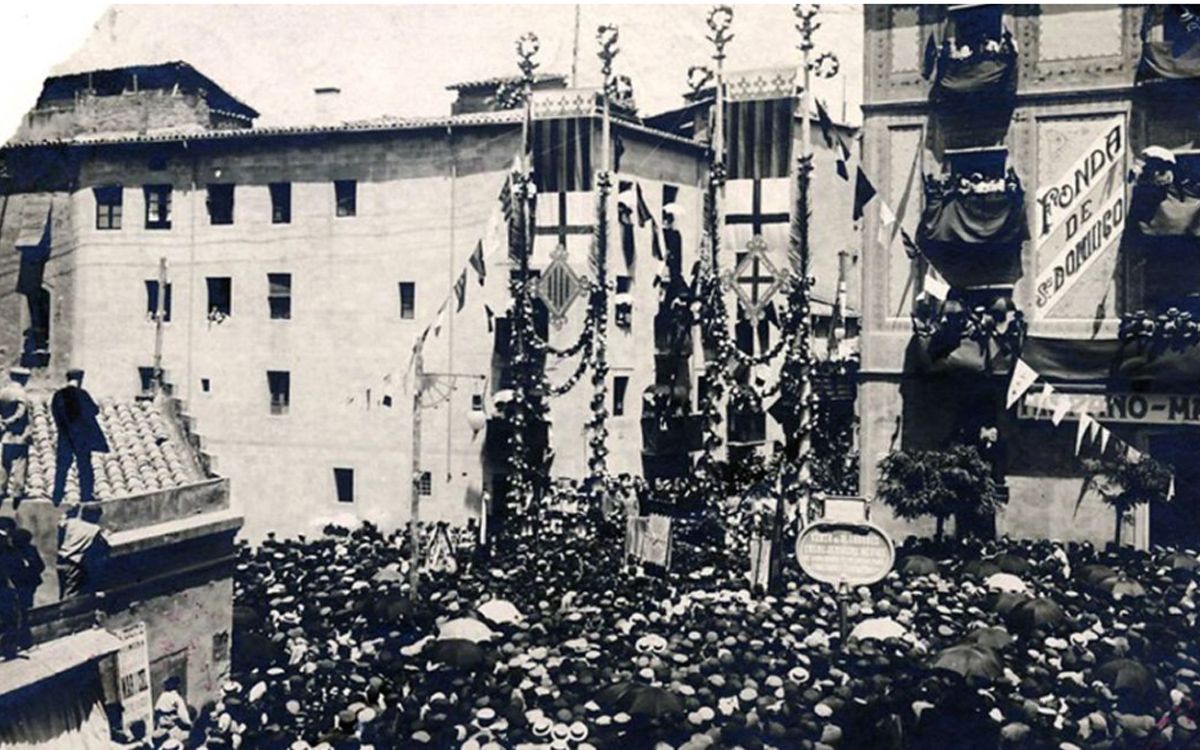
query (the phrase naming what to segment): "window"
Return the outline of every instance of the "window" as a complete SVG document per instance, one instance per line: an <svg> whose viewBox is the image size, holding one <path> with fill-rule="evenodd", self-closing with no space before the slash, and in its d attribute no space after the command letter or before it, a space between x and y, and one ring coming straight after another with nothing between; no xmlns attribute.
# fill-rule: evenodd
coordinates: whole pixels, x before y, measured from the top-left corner
<svg viewBox="0 0 1200 750"><path fill-rule="evenodd" d="M123 203L123 191L121 185L97 187L93 189L96 202L96 230L119 230L121 226Z"/></svg>
<svg viewBox="0 0 1200 750"><path fill-rule="evenodd" d="M145 283L147 306L146 304L146 315L148 320L154 321L158 310L159 280L146 280ZM163 322L168 322L171 320L172 298L172 285L169 281L165 286L165 293L163 301Z"/></svg>
<svg viewBox="0 0 1200 750"><path fill-rule="evenodd" d="M232 283L230 277L207 277L208 314L210 319L218 316L222 318L230 316L232 312Z"/></svg>
<svg viewBox="0 0 1200 750"><path fill-rule="evenodd" d="M432 477L431 472L425 471L420 474L418 481L418 495L426 497L431 496L432 492Z"/></svg>
<svg viewBox="0 0 1200 750"><path fill-rule="evenodd" d="M143 396L152 396L154 392L155 376L155 367L137 367L141 392Z"/></svg>
<svg viewBox="0 0 1200 750"><path fill-rule="evenodd" d="M476 393L472 395L471 404L472 411L484 411L484 399L483 394Z"/></svg>
<svg viewBox="0 0 1200 750"><path fill-rule="evenodd" d="M171 201L172 187L168 185L147 185L143 187L145 203L145 229L171 229Z"/></svg>
<svg viewBox="0 0 1200 750"><path fill-rule="evenodd" d="M268 384L270 395L270 413L275 415L286 414L290 405L290 371L267 371Z"/></svg>
<svg viewBox="0 0 1200 750"><path fill-rule="evenodd" d="M338 503L354 503L354 470L351 468L333 468L337 499Z"/></svg>
<svg viewBox="0 0 1200 750"><path fill-rule="evenodd" d="M268 301L271 319L291 319L291 289L292 281L290 273L268 273Z"/></svg>
<svg viewBox="0 0 1200 750"><path fill-rule="evenodd" d="M207 187L207 198L206 203L211 225L233 225L234 203L234 185L227 183L210 183Z"/></svg>
<svg viewBox="0 0 1200 750"><path fill-rule="evenodd" d="M625 400L629 379L627 376L619 375L614 377L613 382L613 397L612 416L617 417L625 415Z"/></svg>
<svg viewBox="0 0 1200 750"><path fill-rule="evenodd" d="M356 215L356 181L352 180L338 180L334 181L336 205L336 215L339 217L351 217Z"/></svg>
<svg viewBox="0 0 1200 750"><path fill-rule="evenodd" d="M399 282L400 314L401 319L415 319L415 282Z"/></svg>
<svg viewBox="0 0 1200 750"><path fill-rule="evenodd" d="M211 380L208 378L202 378L200 382L202 392L207 393L211 392Z"/></svg>
<svg viewBox="0 0 1200 750"><path fill-rule="evenodd" d="M272 224L287 224L291 222L291 215L292 187L290 182L269 183L269 188L272 211Z"/></svg>
<svg viewBox="0 0 1200 750"><path fill-rule="evenodd" d="M1004 5L994 5L980 4L962 6L949 10L947 18L946 34L960 46L966 45L978 50L986 39L1000 39L1003 29L1002 24Z"/></svg>
<svg viewBox="0 0 1200 750"><path fill-rule="evenodd" d="M615 294L626 294L630 293L632 285L632 276L618 275L615 281L616 285L615 290Z"/></svg>

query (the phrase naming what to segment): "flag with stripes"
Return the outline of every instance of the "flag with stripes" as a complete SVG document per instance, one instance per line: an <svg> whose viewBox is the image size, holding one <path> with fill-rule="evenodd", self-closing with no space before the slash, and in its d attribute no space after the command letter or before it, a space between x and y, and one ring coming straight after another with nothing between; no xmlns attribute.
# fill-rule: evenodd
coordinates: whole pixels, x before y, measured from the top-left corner
<svg viewBox="0 0 1200 750"><path fill-rule="evenodd" d="M636 209L639 227L644 227L648 222L651 226L652 234L651 248L652 256L657 260L663 260L663 241L661 237L662 231L660 223L655 219L645 199L640 181L635 187L636 195Z"/></svg>
<svg viewBox="0 0 1200 750"><path fill-rule="evenodd" d="M479 284L484 286L486 275L486 264L485 264L483 243L481 238L478 242L468 261L470 265L477 274Z"/></svg>
<svg viewBox="0 0 1200 750"><path fill-rule="evenodd" d="M533 163L535 184L540 193L591 191L593 165L591 157L593 134L593 118L574 117L539 120L533 121Z"/></svg>
<svg viewBox="0 0 1200 750"><path fill-rule="evenodd" d="M789 176L793 150L796 100L796 70L792 68L729 73L725 78L726 104L724 118L727 175L729 179L760 179Z"/></svg>
<svg viewBox="0 0 1200 750"><path fill-rule="evenodd" d="M467 280L466 269L464 268L455 282L453 288L456 300L456 312L461 312L465 304L466 296L466 284Z"/></svg>

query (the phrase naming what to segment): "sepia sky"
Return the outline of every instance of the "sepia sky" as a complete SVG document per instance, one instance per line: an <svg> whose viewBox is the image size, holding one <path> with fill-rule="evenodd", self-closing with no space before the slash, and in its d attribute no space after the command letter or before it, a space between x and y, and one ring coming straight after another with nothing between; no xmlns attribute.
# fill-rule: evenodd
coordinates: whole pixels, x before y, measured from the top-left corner
<svg viewBox="0 0 1200 750"><path fill-rule="evenodd" d="M337 113L340 119L363 119L382 115L423 116L447 114L453 96L444 86L454 82L516 73L514 41L523 31L532 30L541 38L540 71L571 73L576 8L572 5L310 5L90 6L83 2L69 21L47 22L42 11L26 6L10 24L29 47L42 35L35 54L25 54L20 70L5 67L0 128L8 134L33 102L45 75L184 59L262 113L260 125L312 122L314 86L341 87ZM594 30L603 22L616 23L621 32L616 70L631 76L641 113L651 114L680 105L689 65L710 64L711 45L705 41L707 5L580 5L579 85L596 85L599 74ZM863 55L861 6L850 5L824 5L816 50L831 50L841 59L841 74L814 87L838 120L845 96L849 121L859 123ZM728 49L727 67L740 69L799 63L791 5L735 5L734 38Z"/></svg>

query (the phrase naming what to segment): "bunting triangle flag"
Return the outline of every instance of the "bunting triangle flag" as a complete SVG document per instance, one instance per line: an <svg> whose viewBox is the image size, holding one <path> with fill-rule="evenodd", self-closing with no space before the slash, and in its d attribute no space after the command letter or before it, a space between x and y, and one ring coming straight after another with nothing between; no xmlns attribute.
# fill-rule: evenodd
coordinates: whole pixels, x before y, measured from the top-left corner
<svg viewBox="0 0 1200 750"><path fill-rule="evenodd" d="M1100 453L1104 454L1107 448L1108 443L1111 436L1111 431L1107 428L1101 425L1099 429L1100 431Z"/></svg>
<svg viewBox="0 0 1200 750"><path fill-rule="evenodd" d="M1051 417L1051 421L1054 426L1060 425L1062 421L1073 406L1072 400L1064 397L1060 397L1055 400Z"/></svg>
<svg viewBox="0 0 1200 750"><path fill-rule="evenodd" d="M1086 414L1081 414L1077 426L1077 431L1075 441L1075 455L1078 456L1082 447L1084 441L1091 431L1093 420L1091 416Z"/></svg>
<svg viewBox="0 0 1200 750"><path fill-rule="evenodd" d="M1132 463L1139 463L1142 457L1142 453L1137 449L1132 446L1127 446L1126 456L1128 461Z"/></svg>
<svg viewBox="0 0 1200 750"><path fill-rule="evenodd" d="M853 209L853 220L858 221L864 214L865 207L875 196L877 192L875 188L861 167L857 167Z"/></svg>
<svg viewBox="0 0 1200 750"><path fill-rule="evenodd" d="M484 310L486 318L487 330L489 334L494 332L494 327L495 313L486 303L484 306Z"/></svg>
<svg viewBox="0 0 1200 750"><path fill-rule="evenodd" d="M827 146L831 149L835 147L834 127L832 121L824 104L820 99L816 99L816 107L818 123L821 132Z"/></svg>
<svg viewBox="0 0 1200 750"><path fill-rule="evenodd" d="M455 282L453 287L456 300L456 312L461 312L464 306L466 298L466 288L467 278L466 269L464 268Z"/></svg>
<svg viewBox="0 0 1200 750"><path fill-rule="evenodd" d="M922 290L928 296L941 300L946 300L950 292L950 286L932 264L927 264L926 271L924 278Z"/></svg>
<svg viewBox="0 0 1200 750"><path fill-rule="evenodd" d="M448 300L444 300L439 308L435 322L433 326L433 333L435 338L439 338L444 317L446 306Z"/></svg>
<svg viewBox="0 0 1200 750"><path fill-rule="evenodd" d="M1006 409L1011 409L1014 405L1032 386L1037 379L1038 373L1022 359L1018 358L1015 363L1006 398Z"/></svg>
<svg viewBox="0 0 1200 750"><path fill-rule="evenodd" d="M1166 496L1166 500L1169 502L1172 501L1176 493L1175 486L1175 478L1172 473L1169 484Z"/></svg>
<svg viewBox="0 0 1200 750"><path fill-rule="evenodd" d="M1043 383L1043 387L1036 401L1036 415L1040 416L1042 410L1048 410L1053 394L1056 393L1056 389L1048 383Z"/></svg>
<svg viewBox="0 0 1200 750"><path fill-rule="evenodd" d="M469 264L475 271L477 275L479 284L484 286L487 271L484 256L483 244L482 239L478 241L475 249L469 258Z"/></svg>

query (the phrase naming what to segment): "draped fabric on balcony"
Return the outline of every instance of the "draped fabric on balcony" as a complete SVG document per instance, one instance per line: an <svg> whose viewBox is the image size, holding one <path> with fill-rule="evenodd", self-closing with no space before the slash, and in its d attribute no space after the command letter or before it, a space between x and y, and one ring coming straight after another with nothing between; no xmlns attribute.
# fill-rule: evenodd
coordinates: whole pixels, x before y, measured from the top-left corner
<svg viewBox="0 0 1200 750"><path fill-rule="evenodd" d="M1011 373L1016 357L1016 352L1006 348L1000 342L993 340L979 342L968 339L954 341L932 337L914 336L910 351L910 369L922 374L977 374L1005 376Z"/></svg>
<svg viewBox="0 0 1200 750"><path fill-rule="evenodd" d="M966 287L1013 283L1022 276L1021 245L1029 237L1022 191L981 194L962 194L954 191L927 199L919 230L919 243L923 253L953 287Z"/></svg>
<svg viewBox="0 0 1200 750"><path fill-rule="evenodd" d="M1021 356L1041 377L1053 382L1084 383L1106 383L1112 381L1142 381L1151 380L1164 383L1186 384L1193 387L1200 378L1200 347L1192 346L1179 349L1158 350L1137 342L1128 342L1115 339L1069 339L1030 337L1024 343Z"/></svg>
<svg viewBox="0 0 1200 750"><path fill-rule="evenodd" d="M931 93L931 102L945 112L962 116L970 112L997 108L1010 103L1016 91L1017 81L1016 54L1009 51L995 54L976 54L965 60L952 60L944 53L938 64L938 71Z"/></svg>
<svg viewBox="0 0 1200 750"><path fill-rule="evenodd" d="M1154 237L1200 237L1200 184L1190 183L1183 185L1173 185L1164 187L1148 186L1137 186L1133 193L1133 217L1141 234Z"/></svg>
<svg viewBox="0 0 1200 750"><path fill-rule="evenodd" d="M1142 56L1137 76L1138 83L1153 81L1175 81L1200 78L1200 44L1181 45L1171 41L1144 42Z"/></svg>

